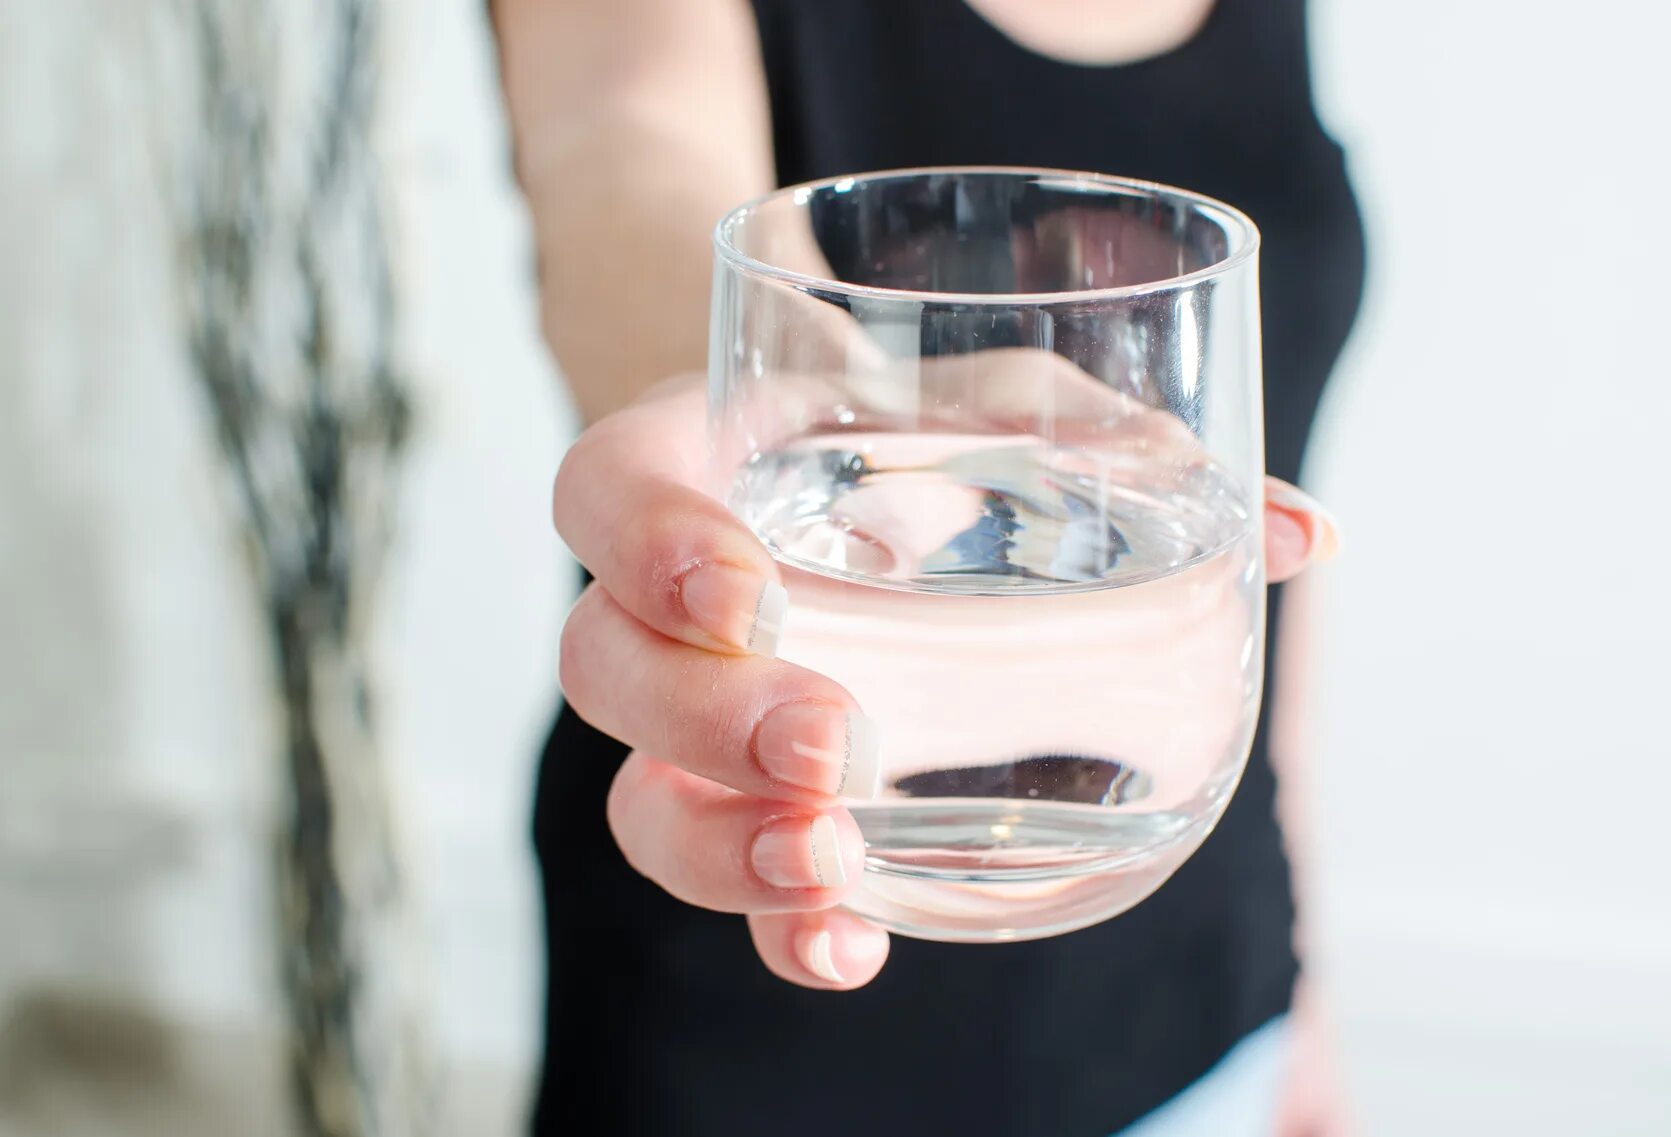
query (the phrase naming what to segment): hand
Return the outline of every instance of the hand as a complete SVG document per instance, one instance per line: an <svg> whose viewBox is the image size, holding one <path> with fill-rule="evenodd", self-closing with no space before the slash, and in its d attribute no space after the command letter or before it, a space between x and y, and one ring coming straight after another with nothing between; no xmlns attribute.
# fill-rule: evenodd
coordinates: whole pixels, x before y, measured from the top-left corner
<svg viewBox="0 0 1671 1137"><path fill-rule="evenodd" d="M760 958L778 976L812 988L849 989L868 983L885 963L889 939L882 930L836 907L859 880L864 855L861 831L839 800L875 793L874 746L866 746L867 723L848 691L822 676L773 658L787 602L775 563L760 542L717 501L702 492L708 458L702 382L690 376L593 425L571 448L555 481L554 514L557 530L595 579L574 608L563 631L561 683L566 697L582 718L633 748L614 781L608 801L608 822L629 864L681 900L712 909L746 914ZM1333 526L1315 503L1291 486L1268 481L1266 515L1268 572L1282 580L1333 548Z"/></svg>

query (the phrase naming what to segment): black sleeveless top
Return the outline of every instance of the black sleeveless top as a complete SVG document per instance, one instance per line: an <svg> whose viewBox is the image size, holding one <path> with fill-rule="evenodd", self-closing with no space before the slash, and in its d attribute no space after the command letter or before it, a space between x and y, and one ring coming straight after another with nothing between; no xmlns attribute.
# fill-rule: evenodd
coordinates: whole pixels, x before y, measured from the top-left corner
<svg viewBox="0 0 1671 1137"><path fill-rule="evenodd" d="M1240 789L1216 832L1157 894L1122 917L1064 937L1012 945L954 946L895 938L890 962L870 987L843 995L801 990L771 976L755 956L742 918L695 910L672 899L627 868L605 827L604 794L625 750L564 710L544 755L535 820L549 935L548 1046L535 1123L537 1134L644 1137L1105 1137L1185 1088L1241 1038L1287 1008L1297 966L1289 944L1293 908L1262 727ZM1261 226L1268 468L1294 480L1320 395L1355 314L1363 281L1362 235L1341 152L1317 123L1310 94L1303 0L1220 0L1195 38L1165 55L1123 67L1065 65L1019 47L960 0L755 0L769 88L780 183L869 170L939 164L1030 164L1131 175L1196 189L1241 207Z"/></svg>

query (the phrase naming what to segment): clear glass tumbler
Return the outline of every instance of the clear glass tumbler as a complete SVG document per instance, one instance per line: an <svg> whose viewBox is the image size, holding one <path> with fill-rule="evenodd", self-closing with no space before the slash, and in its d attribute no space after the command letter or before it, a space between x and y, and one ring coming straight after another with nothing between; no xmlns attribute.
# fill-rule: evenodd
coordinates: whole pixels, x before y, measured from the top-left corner
<svg viewBox="0 0 1671 1137"><path fill-rule="evenodd" d="M1141 182L1043 169L950 168L867 174L787 189L735 209L718 224L709 374L715 489L780 560L791 600L780 656L842 682L879 727L883 781L877 798L851 804L866 838L867 870L850 908L907 936L964 941L1023 939L1065 932L1118 914L1153 892L1200 844L1224 811L1248 756L1261 690L1265 600L1261 526L1262 442L1256 229L1242 213L1197 194Z"/></svg>

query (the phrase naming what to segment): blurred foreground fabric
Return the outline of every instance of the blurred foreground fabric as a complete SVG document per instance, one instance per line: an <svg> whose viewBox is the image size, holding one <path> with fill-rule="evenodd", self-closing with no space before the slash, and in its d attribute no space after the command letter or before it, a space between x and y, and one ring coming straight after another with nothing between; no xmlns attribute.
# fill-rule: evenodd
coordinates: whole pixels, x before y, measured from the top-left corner
<svg viewBox="0 0 1671 1137"><path fill-rule="evenodd" d="M319 120L320 59L346 12L375 15L372 116L345 144L380 209L389 270L387 353L403 384L411 420L389 493L386 558L366 605L366 665L395 850L413 921L395 946L413 971L403 993L433 1063L433 1132L511 1133L521 1121L526 1070L537 1038L534 903L524 833L531 759L554 699L556 628L569 574L544 521L546 484L572 419L539 339L526 228L511 176L484 7L471 1L145 0L0 3L0 596L0 1135L294 1133L281 999L275 834L283 828L282 701L240 500L193 346L193 305L209 294L182 206L205 160L237 169L239 132L204 138L202 22L227 19L271 68L258 105L233 109L270 126L268 179L277 241L285 241L286 146ZM320 242L331 257L366 237L349 225ZM333 298L342 313L379 302L371 289ZM254 342L237 350L283 358L287 344ZM249 326L284 329L294 314L280 311ZM279 286L261 304L293 302Z"/></svg>

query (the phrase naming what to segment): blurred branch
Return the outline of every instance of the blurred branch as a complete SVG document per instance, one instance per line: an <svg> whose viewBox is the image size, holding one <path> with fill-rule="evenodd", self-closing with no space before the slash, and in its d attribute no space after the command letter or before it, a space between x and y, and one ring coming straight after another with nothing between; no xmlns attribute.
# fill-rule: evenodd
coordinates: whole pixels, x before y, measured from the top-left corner
<svg viewBox="0 0 1671 1137"><path fill-rule="evenodd" d="M430 1116L428 1063L402 957L410 950L364 637L397 493L400 454L409 419L408 399L391 359L392 299L372 139L375 106L376 0L187 0L194 27L201 122L198 148L181 180L185 302L194 370L203 387L236 504L274 655L288 801L276 841L279 955L292 1042L297 1121L310 1137L422 1133ZM305 20L306 35L283 36L283 26Z"/></svg>

